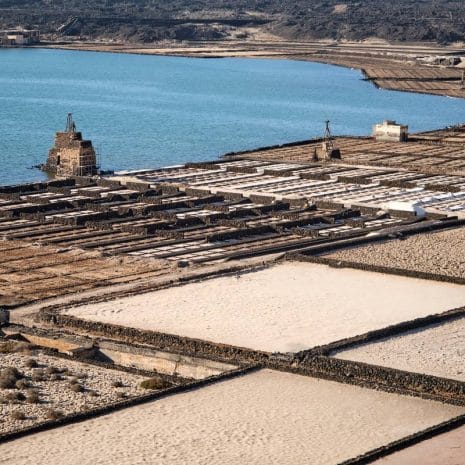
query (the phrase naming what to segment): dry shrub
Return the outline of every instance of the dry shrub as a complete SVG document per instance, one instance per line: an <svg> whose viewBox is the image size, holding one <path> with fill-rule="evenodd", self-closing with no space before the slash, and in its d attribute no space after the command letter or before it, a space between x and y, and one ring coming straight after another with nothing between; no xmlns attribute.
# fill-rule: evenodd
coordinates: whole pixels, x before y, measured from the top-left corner
<svg viewBox="0 0 465 465"><path fill-rule="evenodd" d="M45 369L45 373L49 375L56 374L60 372L61 371L57 368L53 366L50 366Z"/></svg>
<svg viewBox="0 0 465 465"><path fill-rule="evenodd" d="M26 398L26 397L23 393L15 391L11 392L8 392L4 397L5 400L11 403L15 403L24 401Z"/></svg>
<svg viewBox="0 0 465 465"><path fill-rule="evenodd" d="M17 381L14 377L9 377L0 375L0 389L14 389Z"/></svg>
<svg viewBox="0 0 465 465"><path fill-rule="evenodd" d="M24 342L12 341L8 341L0 344L0 353L9 353L24 352L30 352L33 346L31 344Z"/></svg>
<svg viewBox="0 0 465 465"><path fill-rule="evenodd" d="M26 359L25 366L28 368L36 368L38 367L38 363L36 359L31 358L27 360Z"/></svg>
<svg viewBox="0 0 465 465"><path fill-rule="evenodd" d="M16 381L15 386L18 389L23 390L21 389L26 389L30 386L29 382L25 379L21 379Z"/></svg>
<svg viewBox="0 0 465 465"><path fill-rule="evenodd" d="M74 392L79 393L77 392L82 392L84 391L84 387L81 384L77 383L72 383L74 384L70 384L70 389Z"/></svg>
<svg viewBox="0 0 465 465"><path fill-rule="evenodd" d="M9 376L13 377L17 380L25 377L24 376L16 367L7 367L2 370L1 369L0 376L6 375L4 376Z"/></svg>
<svg viewBox="0 0 465 465"><path fill-rule="evenodd" d="M32 375L32 380L38 382L43 381L46 379L44 370L42 369L34 369Z"/></svg>
<svg viewBox="0 0 465 465"><path fill-rule="evenodd" d="M170 383L160 378L156 377L142 381L139 386L144 389L158 390L163 389L170 387Z"/></svg>
<svg viewBox="0 0 465 465"><path fill-rule="evenodd" d="M112 387L119 388L124 387L123 383L119 380L115 380L117 381L112 382Z"/></svg>
<svg viewBox="0 0 465 465"><path fill-rule="evenodd" d="M50 379L52 381L59 381L64 379L62 375L58 373L53 373L55 374L51 374Z"/></svg>
<svg viewBox="0 0 465 465"><path fill-rule="evenodd" d="M64 415L62 411L52 409L48 409L45 411L45 415L47 419L53 420L57 420L63 417Z"/></svg>
<svg viewBox="0 0 465 465"><path fill-rule="evenodd" d="M21 421L25 420L26 419L26 415L23 412L19 411L13 411L12 413L11 411L11 416L14 420Z"/></svg>
<svg viewBox="0 0 465 465"><path fill-rule="evenodd" d="M26 396L26 402L30 403L31 404L36 404L40 402L39 394L37 390L35 389L29 389Z"/></svg>
<svg viewBox="0 0 465 465"><path fill-rule="evenodd" d="M16 352L16 349L17 343L16 343L12 341L8 341L4 343L1 343L0 346L0 353L4 353L4 354L8 353L12 353Z"/></svg>
<svg viewBox="0 0 465 465"><path fill-rule="evenodd" d="M0 389L14 389L16 386L16 382L25 377L17 368L13 367L7 367L0 371Z"/></svg>
<svg viewBox="0 0 465 465"><path fill-rule="evenodd" d="M124 392L119 391L119 392L116 393L117 398L119 398L123 399L127 397L127 394Z"/></svg>

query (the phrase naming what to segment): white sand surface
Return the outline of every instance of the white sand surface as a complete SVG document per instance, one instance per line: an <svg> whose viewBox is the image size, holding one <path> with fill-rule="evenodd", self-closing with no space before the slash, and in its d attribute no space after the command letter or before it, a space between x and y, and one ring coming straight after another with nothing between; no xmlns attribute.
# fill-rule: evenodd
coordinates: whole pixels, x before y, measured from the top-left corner
<svg viewBox="0 0 465 465"><path fill-rule="evenodd" d="M353 349L334 353L334 357L395 368L398 369L465 381L465 318L448 322L438 325L430 326L422 330L409 331L403 335L360 346Z"/></svg>
<svg viewBox="0 0 465 465"><path fill-rule="evenodd" d="M465 426L455 430L440 435L373 462L373 465L465 465Z"/></svg>
<svg viewBox="0 0 465 465"><path fill-rule="evenodd" d="M278 265L261 271L233 276L218 278L111 301L68 309L67 313L86 319L169 333L272 352L292 352L328 343L400 322L465 305L465 292L463 286L415 279L349 269L337 269L322 265L296 262Z"/></svg>
<svg viewBox="0 0 465 465"><path fill-rule="evenodd" d="M321 465L334 464L458 415L465 409L412 397L402 396L286 373L264 370L259 372L186 393L176 395L84 422L37 434L1 446L0 463L20 465L76 465L161 464L166 465L195 464L248 464L310 464Z"/></svg>

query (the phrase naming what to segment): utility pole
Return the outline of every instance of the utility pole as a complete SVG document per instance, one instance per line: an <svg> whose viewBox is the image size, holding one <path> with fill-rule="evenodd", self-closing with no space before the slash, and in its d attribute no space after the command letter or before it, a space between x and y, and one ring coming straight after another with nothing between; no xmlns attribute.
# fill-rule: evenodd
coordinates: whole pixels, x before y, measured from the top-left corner
<svg viewBox="0 0 465 465"><path fill-rule="evenodd" d="M329 154L333 150L334 146L332 137L330 129L330 122L328 119L325 123L324 141L327 153Z"/></svg>
<svg viewBox="0 0 465 465"><path fill-rule="evenodd" d="M72 113L68 113L67 117L67 121L66 128L65 132L72 133L76 132L76 126L74 122L72 117Z"/></svg>

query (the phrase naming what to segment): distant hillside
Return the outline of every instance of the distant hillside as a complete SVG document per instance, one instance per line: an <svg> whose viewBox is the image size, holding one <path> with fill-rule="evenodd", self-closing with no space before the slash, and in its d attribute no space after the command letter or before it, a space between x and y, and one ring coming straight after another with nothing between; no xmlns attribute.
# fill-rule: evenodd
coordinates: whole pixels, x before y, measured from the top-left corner
<svg viewBox="0 0 465 465"><path fill-rule="evenodd" d="M250 0L192 0L6 0L0 0L0 28L13 27L17 25L38 26L44 33L58 38L76 36L92 39L100 38L134 42L151 42L164 39L218 39L231 37L246 38L253 32L262 31L290 39L319 39L323 38L356 40L373 37L391 40L452 42L465 40L465 2L461 0Z"/></svg>

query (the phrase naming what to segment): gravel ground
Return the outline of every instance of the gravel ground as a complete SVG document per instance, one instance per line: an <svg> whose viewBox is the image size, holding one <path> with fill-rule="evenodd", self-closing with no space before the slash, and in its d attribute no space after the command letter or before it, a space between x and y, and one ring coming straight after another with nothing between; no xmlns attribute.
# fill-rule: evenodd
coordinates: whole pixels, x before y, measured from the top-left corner
<svg viewBox="0 0 465 465"><path fill-rule="evenodd" d="M351 261L364 264L401 268L414 271L440 274L455 277L465 278L465 227L455 229L412 236L404 240L397 240L338 251L324 256L328 258Z"/></svg>
<svg viewBox="0 0 465 465"><path fill-rule="evenodd" d="M123 396L131 398L148 392L139 387L140 382L146 378L121 371L103 368L96 366L51 356L38 351L28 353L0 353L0 372L8 367L13 367L19 370L24 376L30 387L21 389L0 389L0 433L31 426L49 419L48 414L50 410L58 411L65 415L75 413L123 400ZM31 388L38 391L39 403L30 403L26 401L10 401L6 398L12 395L23 394L28 397ZM23 420L17 420L13 419L14 412L21 412L27 417ZM38 368L30 368L26 365L30 359L37 360ZM83 392L73 392L72 383L80 385L84 388ZM115 387L113 383L121 383L122 387ZM51 375L52 367L58 372Z"/></svg>

